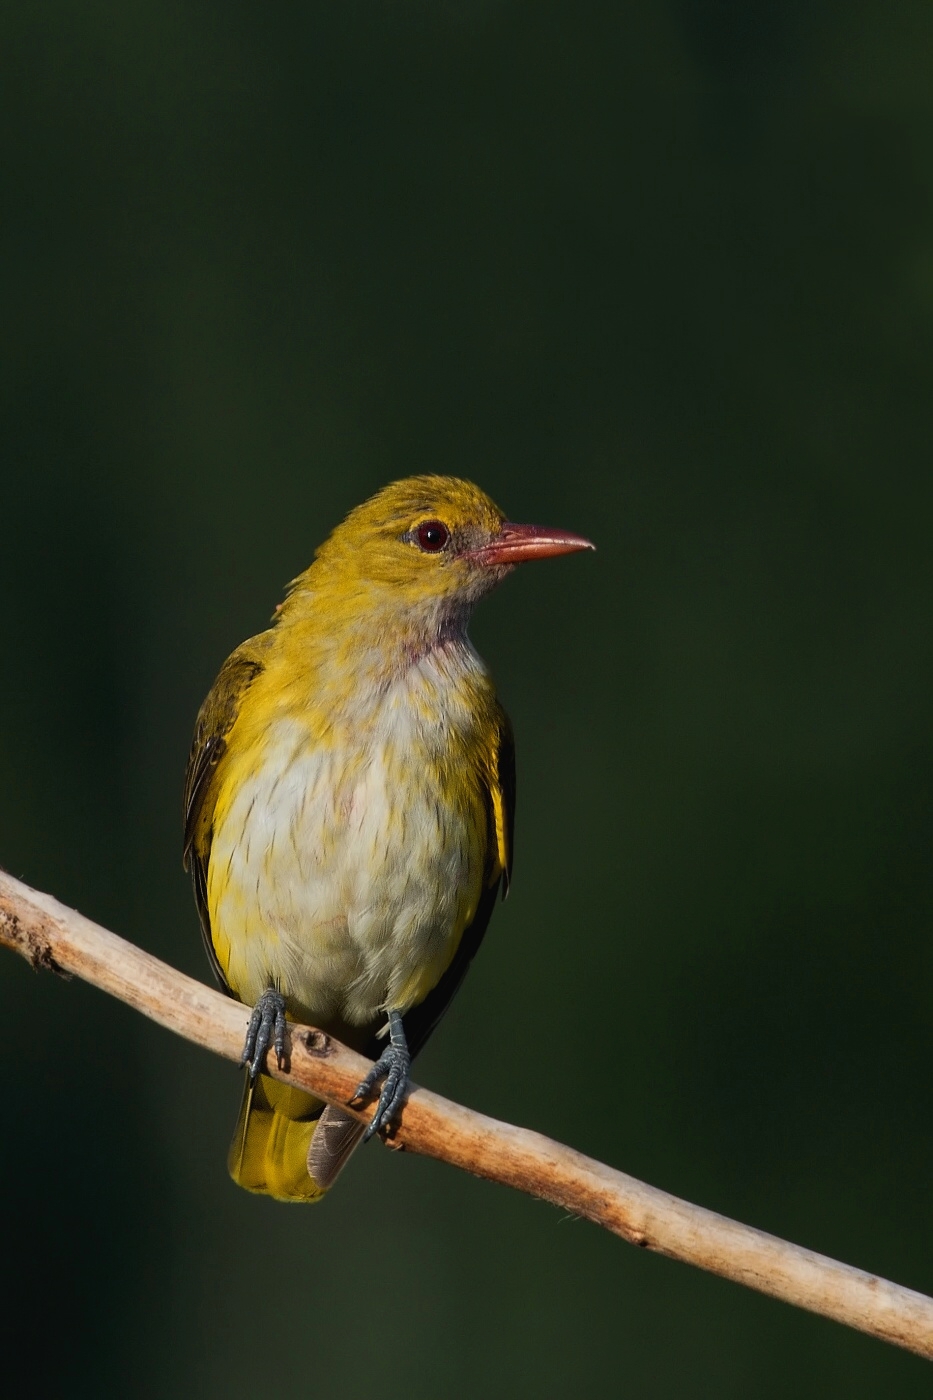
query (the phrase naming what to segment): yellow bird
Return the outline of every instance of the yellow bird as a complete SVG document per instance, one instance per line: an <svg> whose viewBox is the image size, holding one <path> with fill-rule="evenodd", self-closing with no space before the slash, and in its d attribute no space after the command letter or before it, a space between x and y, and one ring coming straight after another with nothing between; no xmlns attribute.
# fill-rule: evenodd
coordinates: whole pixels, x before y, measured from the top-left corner
<svg viewBox="0 0 933 1400"><path fill-rule="evenodd" d="M238 1185L284 1200L316 1201L329 1188L357 1144L396 1119L407 1091L410 1064L454 996L482 939L500 886L507 892L511 863L515 780L512 732L484 664L466 636L471 609L521 561L593 548L578 535L510 523L482 490L465 481L426 474L394 483L351 512L292 584L269 629L244 643L227 659L199 713L186 775L184 848L211 966L225 990L254 1009L242 1058L249 1071L228 1167ZM376 1114L368 1128L348 1113L260 1073L270 1047L283 1063L287 1017L323 1028L376 1061L356 1094L362 1100L383 1080Z"/></svg>

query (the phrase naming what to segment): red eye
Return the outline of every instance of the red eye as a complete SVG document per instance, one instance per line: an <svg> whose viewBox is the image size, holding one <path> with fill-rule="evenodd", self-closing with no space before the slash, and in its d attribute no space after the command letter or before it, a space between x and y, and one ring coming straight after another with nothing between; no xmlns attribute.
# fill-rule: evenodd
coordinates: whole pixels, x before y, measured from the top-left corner
<svg viewBox="0 0 933 1400"><path fill-rule="evenodd" d="M450 538L450 531L444 523L438 520L429 520L418 526L415 532L417 544L424 552L433 553L439 552L445 548Z"/></svg>

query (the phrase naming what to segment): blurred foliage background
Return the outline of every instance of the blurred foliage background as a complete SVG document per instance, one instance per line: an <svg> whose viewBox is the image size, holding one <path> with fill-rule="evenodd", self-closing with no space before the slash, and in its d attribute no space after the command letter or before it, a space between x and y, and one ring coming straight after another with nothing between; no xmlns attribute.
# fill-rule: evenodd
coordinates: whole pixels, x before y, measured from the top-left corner
<svg viewBox="0 0 933 1400"><path fill-rule="evenodd" d="M195 710L226 653L264 625L287 582L345 510L392 477L429 469L474 477L513 515L589 533L600 553L521 572L481 611L473 630L515 721L520 758L516 880L462 994L417 1067L417 1079L485 1111L530 1125L687 1197L913 1286L933 1291L933 733L930 380L933 358L933 9L863 0L636 0L625 6L557 0L349 0L277 4L33 1L0 16L3 277L0 858L6 867L205 980L208 975L180 853L180 787ZM363 1396L909 1397L929 1393L921 1361L624 1244L543 1206L432 1163L368 1148L322 1208L293 1211L237 1192L224 1170L240 1090L235 1072L84 986L59 982L2 956L0 1000L8 1065L0 1146L1 1325L36 1394L87 1397Z"/></svg>

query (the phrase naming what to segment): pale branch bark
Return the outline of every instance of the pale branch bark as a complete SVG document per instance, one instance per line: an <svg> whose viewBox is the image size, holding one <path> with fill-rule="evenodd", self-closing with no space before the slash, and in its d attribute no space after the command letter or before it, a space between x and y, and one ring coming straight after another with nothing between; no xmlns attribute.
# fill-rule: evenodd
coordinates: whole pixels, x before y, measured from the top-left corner
<svg viewBox="0 0 933 1400"><path fill-rule="evenodd" d="M448 1162L483 1177L511 1186L607 1228L633 1244L678 1259L933 1359L933 1299L693 1205L533 1132L486 1117L414 1086L391 1144ZM167 1028L233 1061L240 1059L249 1009L179 972L53 899L0 872L0 942L23 955L35 967L78 976L115 996ZM287 1073L270 1064L268 1073L345 1107L369 1063L321 1031L293 1025ZM360 1119L368 1118L372 1107L359 1111Z"/></svg>

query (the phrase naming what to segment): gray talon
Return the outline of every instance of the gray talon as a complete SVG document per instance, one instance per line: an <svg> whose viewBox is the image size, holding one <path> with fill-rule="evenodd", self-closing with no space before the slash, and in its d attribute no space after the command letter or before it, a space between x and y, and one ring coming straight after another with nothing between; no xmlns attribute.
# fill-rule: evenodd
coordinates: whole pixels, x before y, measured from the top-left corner
<svg viewBox="0 0 933 1400"><path fill-rule="evenodd" d="M263 993L252 1012L240 1061L241 1066L248 1064L251 1079L255 1079L263 1064L267 1052L271 1046L274 1050L278 1067L283 1068L285 1060L285 1043L286 1031L285 1002L280 992L271 986Z"/></svg>
<svg viewBox="0 0 933 1400"><path fill-rule="evenodd" d="M404 1032L401 1014L391 1009L388 1013L390 1041L357 1089L353 1097L354 1101L369 1098L377 1082L384 1080L375 1115L367 1127L362 1139L364 1143L391 1123L397 1118L408 1092L411 1060Z"/></svg>

